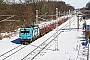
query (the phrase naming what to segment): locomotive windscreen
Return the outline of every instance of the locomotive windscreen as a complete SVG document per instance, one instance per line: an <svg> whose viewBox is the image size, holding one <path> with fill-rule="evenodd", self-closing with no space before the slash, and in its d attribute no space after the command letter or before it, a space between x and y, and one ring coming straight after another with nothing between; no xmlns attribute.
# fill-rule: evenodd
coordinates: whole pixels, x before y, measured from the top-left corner
<svg viewBox="0 0 90 60"><path fill-rule="evenodd" d="M21 33L25 33L23 34L28 33L30 32L28 31L24 30L26 31L21 31Z"/></svg>

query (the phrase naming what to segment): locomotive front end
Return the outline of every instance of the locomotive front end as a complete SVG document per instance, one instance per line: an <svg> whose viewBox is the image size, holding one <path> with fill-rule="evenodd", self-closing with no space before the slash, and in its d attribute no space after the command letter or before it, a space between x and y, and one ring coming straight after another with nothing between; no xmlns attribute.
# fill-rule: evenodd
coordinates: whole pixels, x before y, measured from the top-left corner
<svg viewBox="0 0 90 60"><path fill-rule="evenodd" d="M33 40L32 39L33 35L32 37L33 33L32 34L33 29L31 28L20 28L19 36L21 44L24 44L29 43Z"/></svg>

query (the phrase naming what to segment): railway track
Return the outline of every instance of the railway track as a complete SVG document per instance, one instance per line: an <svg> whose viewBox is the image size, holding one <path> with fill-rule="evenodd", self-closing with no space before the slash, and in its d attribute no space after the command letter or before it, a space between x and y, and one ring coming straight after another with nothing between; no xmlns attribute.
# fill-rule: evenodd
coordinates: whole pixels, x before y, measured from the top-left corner
<svg viewBox="0 0 90 60"><path fill-rule="evenodd" d="M0 60L2 57L2 60L4 60L13 55L19 51L25 48L27 45L24 46L20 45L18 46L17 46L14 48L0 55Z"/></svg>
<svg viewBox="0 0 90 60"><path fill-rule="evenodd" d="M61 32L60 30L62 30L63 28L65 28L70 25L68 23L65 25L63 27L59 29L60 32L57 34L57 30L56 33L53 34L53 35L48 38L46 40L30 52L23 58L21 60L32 60L35 59L43 50L47 50L47 48L55 39ZM71 24L74 20L71 21ZM57 34L57 35L56 34ZM56 35L56 36L55 36Z"/></svg>

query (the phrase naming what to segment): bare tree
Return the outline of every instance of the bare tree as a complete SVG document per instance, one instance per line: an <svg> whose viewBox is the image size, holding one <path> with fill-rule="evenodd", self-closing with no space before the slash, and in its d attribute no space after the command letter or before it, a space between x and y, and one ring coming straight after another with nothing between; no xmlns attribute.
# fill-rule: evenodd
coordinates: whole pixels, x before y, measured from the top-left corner
<svg viewBox="0 0 90 60"><path fill-rule="evenodd" d="M26 3L34 3L39 2L39 0L25 0Z"/></svg>
<svg viewBox="0 0 90 60"><path fill-rule="evenodd" d="M31 0L25 0L25 4L26 2L27 4L33 1Z"/></svg>
<svg viewBox="0 0 90 60"><path fill-rule="evenodd" d="M86 6L90 11L90 3L89 1L86 5Z"/></svg>
<svg viewBox="0 0 90 60"><path fill-rule="evenodd" d="M9 4L10 0L5 0L6 3Z"/></svg>
<svg viewBox="0 0 90 60"><path fill-rule="evenodd" d="M0 5L1 3L5 0L0 0Z"/></svg>

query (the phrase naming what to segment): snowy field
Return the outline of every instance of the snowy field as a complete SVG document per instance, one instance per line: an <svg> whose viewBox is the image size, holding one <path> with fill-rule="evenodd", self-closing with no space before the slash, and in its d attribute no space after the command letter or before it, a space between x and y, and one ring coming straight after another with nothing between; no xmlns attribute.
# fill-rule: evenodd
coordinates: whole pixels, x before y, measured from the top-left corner
<svg viewBox="0 0 90 60"><path fill-rule="evenodd" d="M82 44L80 44L84 41L82 40L86 40L82 37L84 37L82 30L82 29L77 30L77 18L78 17L74 16L73 17L68 20L68 21L58 27L58 30L61 29L58 33L61 32L58 37L58 51L55 51L55 41L56 39L45 48L40 54L36 56L33 60L87 60L87 48L88 50L87 46L82 46ZM18 40L19 36L18 33L16 36L9 38L5 38L2 40L0 40L0 60L20 60L24 58L22 57L24 57L31 51L37 47L48 38L53 35L56 31L56 29L54 29L54 30L48 33L42 37L33 42L29 45L21 45L19 39ZM9 53L9 51L14 49L16 47L19 46L21 46L16 49L17 50L12 51ZM62 29L62 27L66 24L68 23L69 24L68 26ZM82 25L83 21L81 21L79 25L80 27L81 29L82 27ZM72 22L70 25L69 22ZM25 60L29 60L31 59L27 59ZM36 53L37 52L33 53L36 54ZM52 37L51 39L53 39ZM40 49L42 49L41 47ZM7 52L8 54L6 54Z"/></svg>

